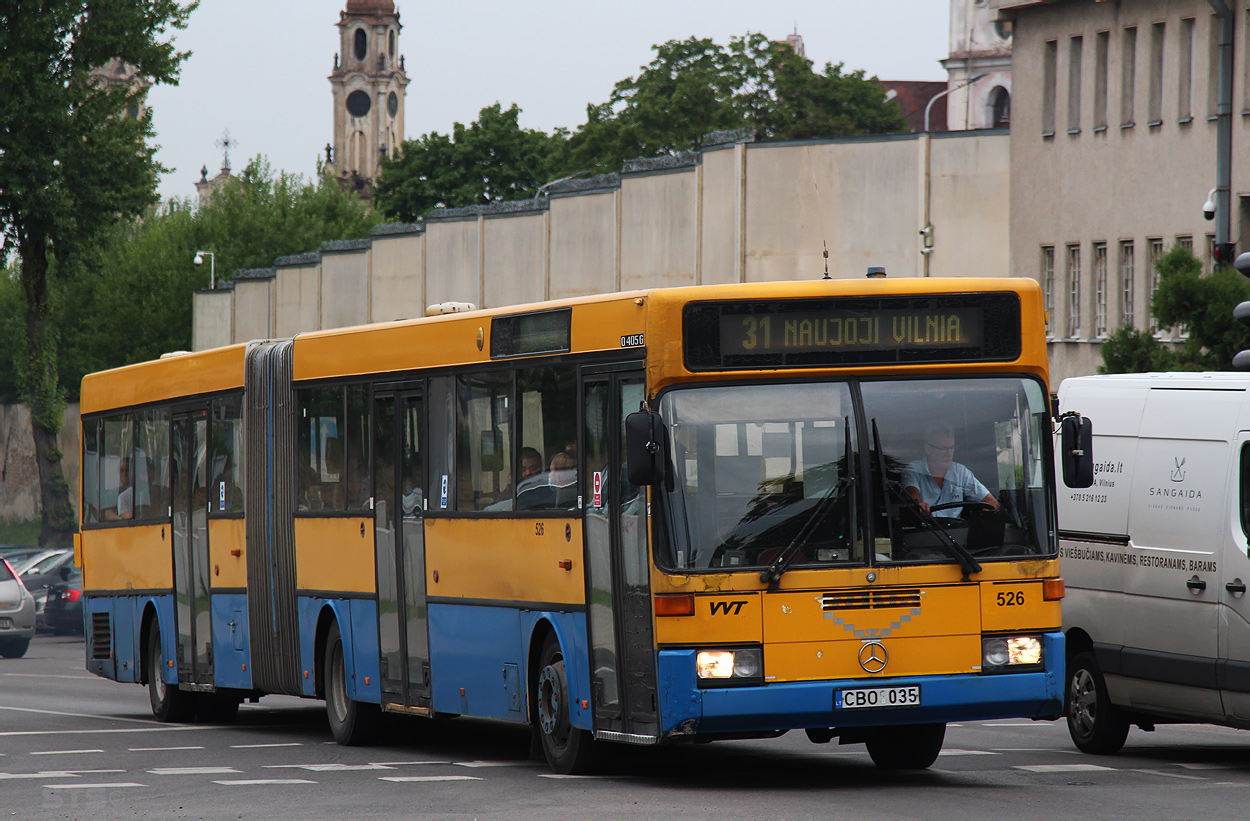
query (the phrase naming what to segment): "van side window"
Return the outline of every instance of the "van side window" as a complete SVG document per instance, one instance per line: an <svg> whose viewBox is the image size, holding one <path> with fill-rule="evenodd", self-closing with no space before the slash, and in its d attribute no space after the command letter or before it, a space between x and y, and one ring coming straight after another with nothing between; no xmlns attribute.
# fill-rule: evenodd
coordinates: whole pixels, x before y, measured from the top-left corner
<svg viewBox="0 0 1250 821"><path fill-rule="evenodd" d="M1250 441L1243 444L1240 454L1240 472L1239 481L1240 491L1239 495L1240 501L1240 518L1243 531L1250 539Z"/></svg>

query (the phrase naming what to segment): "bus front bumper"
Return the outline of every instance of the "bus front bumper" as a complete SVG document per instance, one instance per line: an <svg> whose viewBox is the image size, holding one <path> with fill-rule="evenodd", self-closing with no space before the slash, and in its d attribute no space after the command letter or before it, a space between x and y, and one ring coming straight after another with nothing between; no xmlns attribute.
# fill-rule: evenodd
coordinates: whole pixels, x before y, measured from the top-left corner
<svg viewBox="0 0 1250 821"><path fill-rule="evenodd" d="M1044 669L1035 672L943 675L767 683L763 685L700 689L695 676L695 649L662 649L659 653L662 735L666 737L706 734L756 733L813 727L852 727L1018 718L1055 719L1063 713L1064 635L1058 632L1045 634L1043 646ZM835 691L860 688L903 687L920 686L920 707L834 708Z"/></svg>

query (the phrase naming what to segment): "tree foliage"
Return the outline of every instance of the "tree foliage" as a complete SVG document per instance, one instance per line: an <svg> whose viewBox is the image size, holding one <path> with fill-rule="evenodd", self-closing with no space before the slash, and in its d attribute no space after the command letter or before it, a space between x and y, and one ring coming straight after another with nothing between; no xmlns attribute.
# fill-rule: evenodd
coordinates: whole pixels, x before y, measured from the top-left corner
<svg viewBox="0 0 1250 821"><path fill-rule="evenodd" d="M378 207L393 218L411 223L435 207L459 207L526 198L533 195L539 186L551 179L559 162L564 133L548 135L540 131L520 128L519 109L515 104L506 110L496 103L481 110L478 119L467 126L455 122L450 136L433 132L403 143L394 157L382 159L382 171L374 192Z"/></svg>
<svg viewBox="0 0 1250 821"><path fill-rule="evenodd" d="M1229 266L1220 266L1207 276L1203 274L1201 261L1187 248L1177 244L1154 263L1159 277L1158 286L1151 300L1151 312L1162 328L1184 328L1187 336L1178 348L1162 343L1149 332L1122 328L1104 344L1102 373L1143 372L1149 370L1194 371L1209 370L1229 370L1235 353L1250 347L1250 329L1233 318L1233 308L1239 303L1250 299L1250 282Z"/></svg>
<svg viewBox="0 0 1250 821"><path fill-rule="evenodd" d="M127 118L127 109L139 111L143 90L136 84L102 82L90 72L118 58L153 83L174 83L186 54L176 51L169 34L184 27L196 4L165 0L114 3L109 0L10 0L0 5L0 161L0 229L7 251L18 251L25 340L16 369L22 395L30 406L40 483L43 518L40 543L63 540L73 524L55 437L63 416L64 396L58 376L57 329L52 323L48 281L51 261L64 276L77 272L79 256L116 222L141 213L154 201L158 167L147 141L152 135L150 112Z"/></svg>
<svg viewBox="0 0 1250 821"><path fill-rule="evenodd" d="M886 101L882 87L862 71L844 72L842 65L827 64L820 72L786 45L775 43L760 34L746 34L723 46L703 37L655 45L656 58L637 75L618 82L605 103L587 105L587 121L570 135L561 129L552 134L521 128L516 104L505 110L498 104L482 109L477 121L466 126L456 122L450 136L433 132L403 143L395 157L384 159L375 195L379 207L392 218L411 222L436 207L457 207L530 197L543 184L576 172L619 171L626 160L698 149L709 132L744 128L753 130L756 140L787 140L886 133L905 129L906 121L897 105Z"/></svg>

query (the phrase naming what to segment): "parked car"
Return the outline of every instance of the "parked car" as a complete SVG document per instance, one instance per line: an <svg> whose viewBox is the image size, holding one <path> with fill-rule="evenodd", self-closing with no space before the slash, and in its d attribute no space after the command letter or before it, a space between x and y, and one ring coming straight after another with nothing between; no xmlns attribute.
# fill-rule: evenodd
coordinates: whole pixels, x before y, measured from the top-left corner
<svg viewBox="0 0 1250 821"><path fill-rule="evenodd" d="M6 560L0 560L0 656L7 658L18 658L24 655L35 632L35 601L20 579Z"/></svg>
<svg viewBox="0 0 1250 821"><path fill-rule="evenodd" d="M73 563L73 550L61 549L46 552L37 558L33 558L26 563L17 570L23 582L32 595L36 595L50 585L61 580L60 573L61 568Z"/></svg>
<svg viewBox="0 0 1250 821"><path fill-rule="evenodd" d="M46 602L44 610L44 622L54 632L59 635L82 635L84 631L82 584L82 570L69 564L60 569L60 581L49 586L46 592Z"/></svg>
<svg viewBox="0 0 1250 821"><path fill-rule="evenodd" d="M5 545L0 547L0 560L8 560L14 571L19 573L33 558L60 551L37 547Z"/></svg>

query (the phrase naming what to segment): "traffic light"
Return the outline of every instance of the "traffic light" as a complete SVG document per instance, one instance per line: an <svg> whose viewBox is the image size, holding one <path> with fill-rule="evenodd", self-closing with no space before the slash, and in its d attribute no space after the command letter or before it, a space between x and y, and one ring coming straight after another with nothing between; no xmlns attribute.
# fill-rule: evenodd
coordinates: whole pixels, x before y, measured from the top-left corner
<svg viewBox="0 0 1250 821"><path fill-rule="evenodd" d="M1250 350L1242 350L1233 357L1232 364L1233 369L1241 371L1250 370ZM1250 301L1243 301L1234 308L1233 315L1236 320L1246 325L1250 325ZM1234 268L1245 276L1250 277L1250 251L1239 255L1233 263Z"/></svg>

